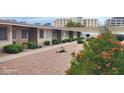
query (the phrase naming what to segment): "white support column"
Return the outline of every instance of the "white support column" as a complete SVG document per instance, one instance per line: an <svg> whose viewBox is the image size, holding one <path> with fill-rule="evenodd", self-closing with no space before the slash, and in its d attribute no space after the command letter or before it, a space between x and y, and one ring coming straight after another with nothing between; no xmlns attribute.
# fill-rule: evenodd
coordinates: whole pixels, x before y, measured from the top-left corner
<svg viewBox="0 0 124 93"><path fill-rule="evenodd" d="M11 45L13 43L12 38L12 26L8 26L8 33L7 37L8 35L8 40Z"/></svg>

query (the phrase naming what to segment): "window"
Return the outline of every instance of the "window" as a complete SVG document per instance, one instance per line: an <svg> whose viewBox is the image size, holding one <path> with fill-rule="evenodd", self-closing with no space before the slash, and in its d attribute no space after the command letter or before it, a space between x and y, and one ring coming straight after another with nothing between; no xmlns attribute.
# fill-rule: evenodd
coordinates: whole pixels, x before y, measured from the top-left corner
<svg viewBox="0 0 124 93"><path fill-rule="evenodd" d="M0 27L0 40L7 40L7 28L2 27L1 29Z"/></svg>
<svg viewBox="0 0 124 93"><path fill-rule="evenodd" d="M16 31L14 29L12 32L12 38L15 39L16 39Z"/></svg>
<svg viewBox="0 0 124 93"><path fill-rule="evenodd" d="M115 22L115 20L112 20L112 22Z"/></svg>
<svg viewBox="0 0 124 93"><path fill-rule="evenodd" d="M119 20L117 20L117 22L122 22Z"/></svg>
<svg viewBox="0 0 124 93"><path fill-rule="evenodd" d="M44 38L44 30L40 30L40 38Z"/></svg>
<svg viewBox="0 0 124 93"><path fill-rule="evenodd" d="M28 31L26 30L22 30L22 39L27 39L28 37Z"/></svg>
<svg viewBox="0 0 124 93"><path fill-rule="evenodd" d="M116 24L120 24L122 23L118 23Z"/></svg>

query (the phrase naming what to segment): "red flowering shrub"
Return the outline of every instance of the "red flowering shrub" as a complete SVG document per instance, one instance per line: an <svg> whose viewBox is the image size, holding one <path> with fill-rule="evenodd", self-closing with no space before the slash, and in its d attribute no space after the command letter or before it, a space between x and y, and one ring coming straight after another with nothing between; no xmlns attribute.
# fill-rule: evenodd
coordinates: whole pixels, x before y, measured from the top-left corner
<svg viewBox="0 0 124 93"><path fill-rule="evenodd" d="M74 53L72 53L73 57L73 60L71 62L71 68L67 70L67 74L82 74L95 75L93 74L103 75L103 74L107 75L124 74L124 44L121 44L121 42L117 40L115 36L110 32L106 31L106 32L99 35L95 38L89 38L91 39L87 42L84 42L84 50L79 52L78 54Z"/></svg>

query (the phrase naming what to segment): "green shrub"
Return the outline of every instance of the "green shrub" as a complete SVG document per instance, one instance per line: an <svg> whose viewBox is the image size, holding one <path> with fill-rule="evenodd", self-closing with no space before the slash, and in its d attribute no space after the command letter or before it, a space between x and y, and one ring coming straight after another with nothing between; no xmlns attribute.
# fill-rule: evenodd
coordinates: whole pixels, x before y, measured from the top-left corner
<svg viewBox="0 0 124 93"><path fill-rule="evenodd" d="M23 43L22 44L23 49L28 49L28 42L25 42Z"/></svg>
<svg viewBox="0 0 124 93"><path fill-rule="evenodd" d="M72 39L71 38L66 41L71 42L72 42Z"/></svg>
<svg viewBox="0 0 124 93"><path fill-rule="evenodd" d="M33 42L29 42L28 44L28 48L31 49L36 49L37 48L37 44Z"/></svg>
<svg viewBox="0 0 124 93"><path fill-rule="evenodd" d="M63 41L62 39L62 43L64 43L68 42L68 39L64 39Z"/></svg>
<svg viewBox="0 0 124 93"><path fill-rule="evenodd" d="M79 38L74 38L74 41L77 41L78 39Z"/></svg>
<svg viewBox="0 0 124 93"><path fill-rule="evenodd" d="M71 41L75 41L74 37L73 39L72 37Z"/></svg>
<svg viewBox="0 0 124 93"><path fill-rule="evenodd" d="M66 43L67 42L65 38L63 41L62 39L62 43Z"/></svg>
<svg viewBox="0 0 124 93"><path fill-rule="evenodd" d="M46 41L45 40L44 45L50 45L50 41Z"/></svg>
<svg viewBox="0 0 124 93"><path fill-rule="evenodd" d="M78 40L77 41L78 44L82 44L84 42L80 39Z"/></svg>
<svg viewBox="0 0 124 93"><path fill-rule="evenodd" d="M18 53L23 51L23 49L22 45L16 44L11 44L13 45L8 45L4 46L4 51L7 53Z"/></svg>
<svg viewBox="0 0 124 93"><path fill-rule="evenodd" d="M99 35L95 38L91 38L86 42L84 42L83 50L76 54L75 51L72 55L73 58L71 62L71 67L67 70L67 74L76 75L76 74L91 75L124 75L124 44L123 44L119 41L116 38L111 32L105 30L106 32Z"/></svg>
<svg viewBox="0 0 124 93"><path fill-rule="evenodd" d="M78 44L81 44L85 41L82 41L82 38L78 38L77 41Z"/></svg>
<svg viewBox="0 0 124 93"><path fill-rule="evenodd" d="M52 40L52 44L54 45L62 43L61 42L61 40Z"/></svg>
<svg viewBox="0 0 124 93"><path fill-rule="evenodd" d="M81 39L85 39L83 36Z"/></svg>

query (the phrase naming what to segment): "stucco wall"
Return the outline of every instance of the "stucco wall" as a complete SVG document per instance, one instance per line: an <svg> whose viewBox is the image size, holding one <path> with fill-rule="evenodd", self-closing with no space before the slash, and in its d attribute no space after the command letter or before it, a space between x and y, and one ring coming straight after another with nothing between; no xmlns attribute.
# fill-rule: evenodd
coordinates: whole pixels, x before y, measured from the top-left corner
<svg viewBox="0 0 124 93"><path fill-rule="evenodd" d="M52 30L46 29L43 30L44 29L38 29L37 32L38 45L43 45L44 41L52 41ZM44 31L44 37L42 38L40 38L40 30L42 30Z"/></svg>
<svg viewBox="0 0 124 93"><path fill-rule="evenodd" d="M62 31L62 35L61 33L62 37L61 35L63 41L63 39L68 39L69 38L68 35L68 31Z"/></svg>
<svg viewBox="0 0 124 93"><path fill-rule="evenodd" d="M28 28L22 27L13 27L13 31L16 31L16 39L13 39L13 43L14 41L19 43L28 42L28 34L26 39L22 39L22 31L23 29L28 30Z"/></svg>
<svg viewBox="0 0 124 93"><path fill-rule="evenodd" d="M0 25L0 27L7 27L7 40L0 40L0 48L1 48L6 45L12 44L12 26Z"/></svg>

